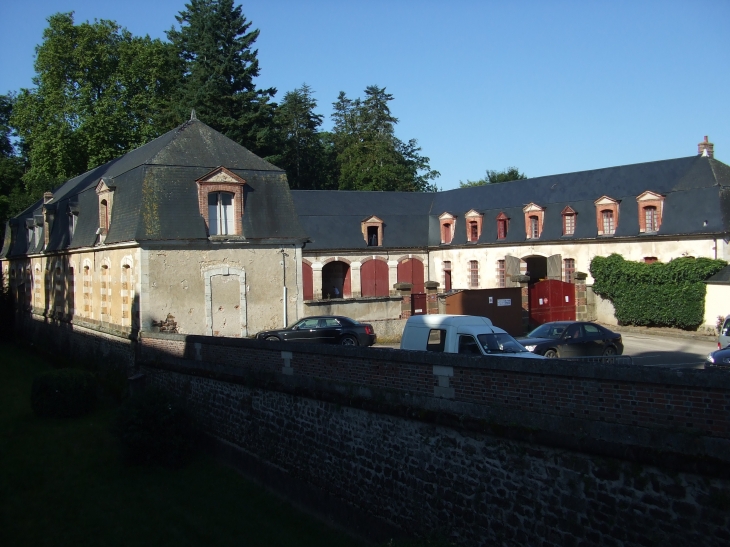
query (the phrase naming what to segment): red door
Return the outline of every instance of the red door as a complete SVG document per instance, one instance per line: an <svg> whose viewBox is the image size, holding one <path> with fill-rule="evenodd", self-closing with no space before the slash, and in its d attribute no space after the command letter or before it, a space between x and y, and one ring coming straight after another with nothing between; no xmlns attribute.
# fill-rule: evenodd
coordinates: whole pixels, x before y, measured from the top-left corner
<svg viewBox="0 0 730 547"><path fill-rule="evenodd" d="M557 280L544 280L529 286L529 310L530 323L533 327L547 322L564 320L569 321L574 321L576 317L575 296L575 285Z"/></svg>
<svg viewBox="0 0 730 547"><path fill-rule="evenodd" d="M304 262L302 264L302 268L303 296L304 300L313 300L313 273L311 265Z"/></svg>
<svg viewBox="0 0 730 547"><path fill-rule="evenodd" d="M398 264L397 277L399 282L403 282L412 284L412 294L425 293L424 282L424 265L420 260L412 258L403 261Z"/></svg>
<svg viewBox="0 0 730 547"><path fill-rule="evenodd" d="M363 297L385 296L389 296L388 270L388 266L386 262L377 259L373 259L362 263L361 270L361 293Z"/></svg>

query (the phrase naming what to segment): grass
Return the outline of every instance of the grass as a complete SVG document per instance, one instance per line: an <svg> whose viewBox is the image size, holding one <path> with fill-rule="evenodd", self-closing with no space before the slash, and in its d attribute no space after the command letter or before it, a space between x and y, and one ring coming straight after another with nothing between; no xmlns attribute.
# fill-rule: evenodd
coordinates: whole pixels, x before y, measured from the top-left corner
<svg viewBox="0 0 730 547"><path fill-rule="evenodd" d="M201 455L183 469L128 467L121 463L109 425L116 409L110 402L85 417L65 420L36 418L30 408L30 392L33 376L52 367L46 361L14 345L0 343L0 545L11 546L59 547L152 545L156 546L360 546L358 541L303 513L232 471Z"/></svg>

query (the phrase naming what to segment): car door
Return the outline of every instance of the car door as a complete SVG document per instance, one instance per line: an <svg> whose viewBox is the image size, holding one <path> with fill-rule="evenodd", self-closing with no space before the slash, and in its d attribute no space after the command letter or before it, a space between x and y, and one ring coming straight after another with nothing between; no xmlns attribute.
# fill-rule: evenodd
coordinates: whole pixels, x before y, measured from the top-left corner
<svg viewBox="0 0 730 547"><path fill-rule="evenodd" d="M285 333L285 339L289 341L306 342L314 342L316 337L317 329L319 322L319 318L306 318L294 325L293 328Z"/></svg>
<svg viewBox="0 0 730 547"><path fill-rule="evenodd" d="M597 326L586 322L583 326L586 339L586 355L595 356L602 356L608 341L608 334Z"/></svg>
<svg viewBox="0 0 730 547"><path fill-rule="evenodd" d="M578 323L574 323L567 327L563 336L562 342L559 348L559 357L578 357L587 355L587 342L582 324Z"/></svg>
<svg viewBox="0 0 730 547"><path fill-rule="evenodd" d="M335 318L323 318L319 320L318 333L318 341L325 343L337 343L343 332L343 327L339 320Z"/></svg>

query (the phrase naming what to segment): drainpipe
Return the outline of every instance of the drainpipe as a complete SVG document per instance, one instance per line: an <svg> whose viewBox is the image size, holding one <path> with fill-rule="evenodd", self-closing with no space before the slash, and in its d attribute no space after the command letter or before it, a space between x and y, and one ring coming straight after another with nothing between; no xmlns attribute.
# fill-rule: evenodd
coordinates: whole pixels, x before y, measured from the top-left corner
<svg viewBox="0 0 730 547"><path fill-rule="evenodd" d="M281 265L282 263L283 286L283 326L284 328L288 325L287 312L287 298L286 275L286 271L285 260L288 255L283 248L279 251L282 253L282 258Z"/></svg>

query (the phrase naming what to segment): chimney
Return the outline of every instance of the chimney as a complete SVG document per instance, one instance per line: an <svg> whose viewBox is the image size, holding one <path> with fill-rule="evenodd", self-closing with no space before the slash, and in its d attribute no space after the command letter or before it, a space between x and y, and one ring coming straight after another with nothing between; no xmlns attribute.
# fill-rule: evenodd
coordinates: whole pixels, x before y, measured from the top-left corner
<svg viewBox="0 0 730 547"><path fill-rule="evenodd" d="M708 141L708 136L704 136L704 141L698 144L698 155L705 157L714 158L714 144L709 142Z"/></svg>
<svg viewBox="0 0 730 547"><path fill-rule="evenodd" d="M51 192L45 192L43 195L43 203L46 204L53 200L53 193Z"/></svg>

